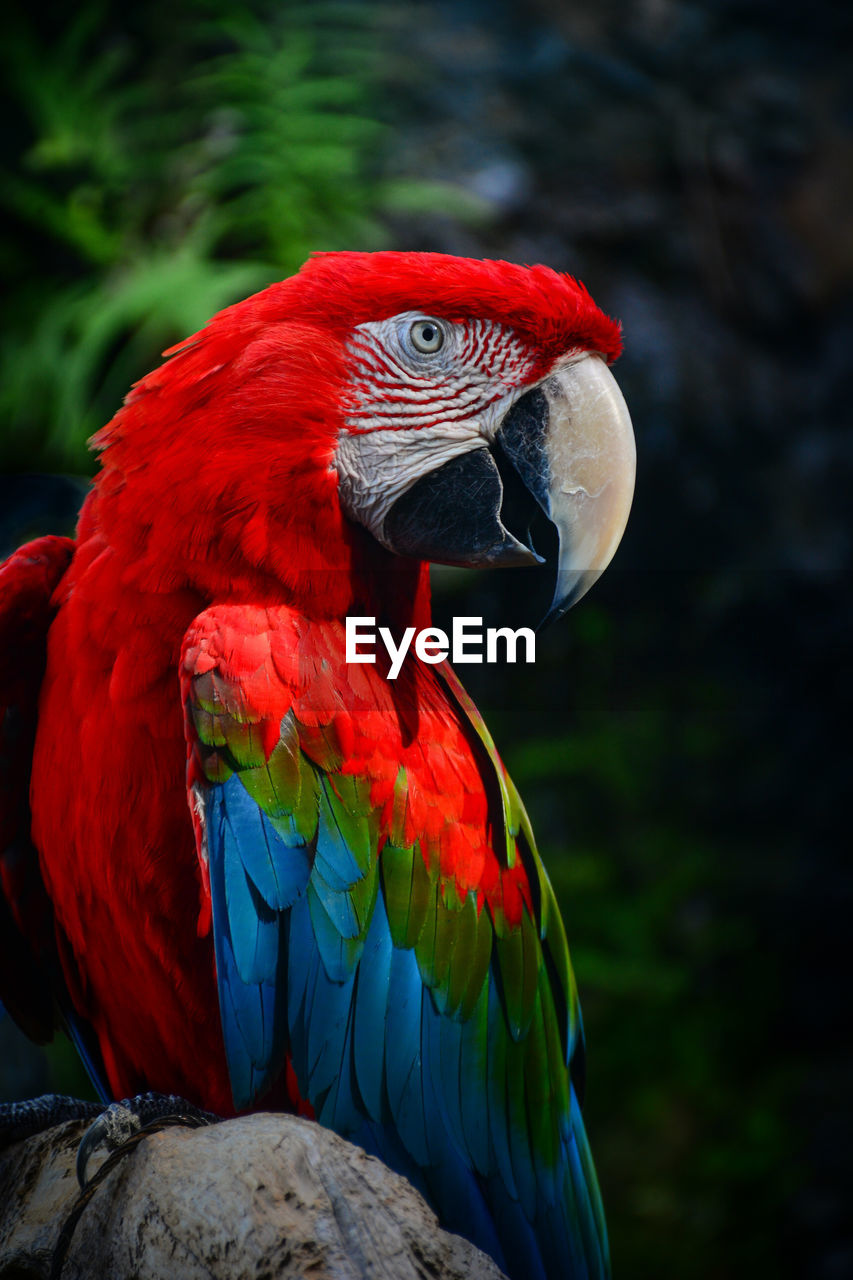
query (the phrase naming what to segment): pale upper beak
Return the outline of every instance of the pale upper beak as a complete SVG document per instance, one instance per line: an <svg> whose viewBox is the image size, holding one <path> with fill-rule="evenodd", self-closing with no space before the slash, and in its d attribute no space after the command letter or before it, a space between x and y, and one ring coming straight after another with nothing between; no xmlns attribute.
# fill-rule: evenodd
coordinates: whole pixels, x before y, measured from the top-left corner
<svg viewBox="0 0 853 1280"><path fill-rule="evenodd" d="M564 366L516 403L497 432L497 441L526 486L558 531L559 547L555 592L546 622L562 615L585 594L611 561L626 526L633 496L636 468L636 451L630 416L620 389L601 356L588 354Z"/></svg>
<svg viewBox="0 0 853 1280"><path fill-rule="evenodd" d="M380 431L342 437L337 457L343 507L350 517L365 525L384 546L402 556L465 567L486 567L543 563L529 541L529 527L538 505L555 527L559 536L554 597L545 622L560 616L589 589L610 561L624 532L633 496L636 455L630 416L620 391L602 356L589 353L567 360L539 384L520 396L488 437L480 434L443 436L439 428L410 432Z"/></svg>

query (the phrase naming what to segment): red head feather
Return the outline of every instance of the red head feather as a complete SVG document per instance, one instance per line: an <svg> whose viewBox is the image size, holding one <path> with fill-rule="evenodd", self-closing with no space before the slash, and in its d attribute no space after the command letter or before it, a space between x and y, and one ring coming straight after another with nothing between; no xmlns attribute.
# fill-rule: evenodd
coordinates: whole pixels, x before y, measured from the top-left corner
<svg viewBox="0 0 853 1280"><path fill-rule="evenodd" d="M501 261L466 259L437 253L384 251L375 253L341 252L315 254L294 276L225 311L217 319L267 323L298 318L306 324L319 324L341 333L369 320L378 320L412 309L455 321L477 316L503 324L542 354L546 363L573 347L599 352L613 362L622 348L620 326L597 307L582 283L543 265L525 266Z"/></svg>

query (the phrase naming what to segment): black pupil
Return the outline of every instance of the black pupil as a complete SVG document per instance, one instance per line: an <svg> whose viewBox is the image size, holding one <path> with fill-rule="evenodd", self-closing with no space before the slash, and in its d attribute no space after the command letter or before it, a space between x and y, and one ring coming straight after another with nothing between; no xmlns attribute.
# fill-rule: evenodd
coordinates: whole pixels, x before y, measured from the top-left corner
<svg viewBox="0 0 853 1280"><path fill-rule="evenodd" d="M423 342L428 345L433 343L436 337L436 330L434 326L430 325L423 325L421 331L421 337Z"/></svg>

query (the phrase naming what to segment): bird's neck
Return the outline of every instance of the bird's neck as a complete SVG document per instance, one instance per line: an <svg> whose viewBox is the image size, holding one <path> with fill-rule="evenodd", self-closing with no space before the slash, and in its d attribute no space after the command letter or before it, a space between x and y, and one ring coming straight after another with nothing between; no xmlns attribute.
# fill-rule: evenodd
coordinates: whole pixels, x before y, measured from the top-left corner
<svg viewBox="0 0 853 1280"><path fill-rule="evenodd" d="M115 486L107 473L98 480L82 511L78 529L78 563L95 573L101 556L111 563L109 577L121 583L122 595L183 602L183 607L166 611L181 617L189 607L198 612L217 603L242 603L272 607L287 605L308 619L343 621L348 616L371 616L395 630L411 626L422 629L432 621L428 565L390 553L369 534L340 515L321 524L303 516L301 503L294 501L286 507L257 505L240 519L239 507L227 519L202 503L190 508L169 500L169 494L147 492L138 480Z"/></svg>

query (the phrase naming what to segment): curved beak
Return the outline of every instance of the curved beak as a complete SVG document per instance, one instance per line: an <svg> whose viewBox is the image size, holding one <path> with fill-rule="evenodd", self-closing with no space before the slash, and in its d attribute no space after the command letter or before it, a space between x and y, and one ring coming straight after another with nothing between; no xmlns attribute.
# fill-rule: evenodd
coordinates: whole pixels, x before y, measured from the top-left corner
<svg viewBox="0 0 853 1280"><path fill-rule="evenodd" d="M556 588L551 606L541 626L559 617L583 596L610 563L626 526L633 496L636 467L636 450L629 412L615 380L601 357L589 354L559 370L514 404L499 428L495 440L559 534Z"/></svg>
<svg viewBox="0 0 853 1280"><path fill-rule="evenodd" d="M634 438L626 404L602 357L587 353L570 361L518 398L490 434L461 431L452 422L422 430L383 430L342 435L336 456L342 504L348 516L366 526L382 545L398 555L465 567L490 567L544 563L530 545L529 526L539 507L556 528L559 536L555 595L542 625L560 616L585 593L610 562L623 533L632 501L636 461Z"/></svg>

